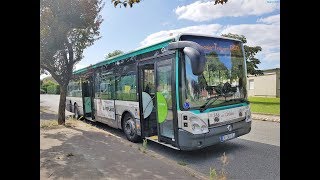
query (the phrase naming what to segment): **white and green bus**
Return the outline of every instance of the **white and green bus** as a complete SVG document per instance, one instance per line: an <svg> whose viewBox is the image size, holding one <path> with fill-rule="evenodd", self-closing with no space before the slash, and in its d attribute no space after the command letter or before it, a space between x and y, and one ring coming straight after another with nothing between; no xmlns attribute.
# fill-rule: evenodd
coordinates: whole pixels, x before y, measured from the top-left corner
<svg viewBox="0 0 320 180"><path fill-rule="evenodd" d="M247 76L243 45L240 41L230 38L191 34L179 34L179 35L150 46L110 58L85 68L75 71L68 87L67 110L74 112L77 118L82 116L88 120L104 123L112 127L122 129L129 141L136 142L142 139L147 139L175 149L186 150L199 149L235 138L250 132L251 128L251 114L249 104L247 100Z"/></svg>

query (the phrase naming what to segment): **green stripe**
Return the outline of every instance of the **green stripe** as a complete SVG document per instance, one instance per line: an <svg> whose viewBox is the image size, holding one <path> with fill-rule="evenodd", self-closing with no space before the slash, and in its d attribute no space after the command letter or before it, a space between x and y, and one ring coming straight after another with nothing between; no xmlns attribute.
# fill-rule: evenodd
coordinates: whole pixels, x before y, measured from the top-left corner
<svg viewBox="0 0 320 180"><path fill-rule="evenodd" d="M179 83L178 76L179 78L178 68L179 60L178 49L176 52L176 68L175 66L176 74L176 97L177 111L181 110L180 109L179 102L179 90L178 83L179 85L178 81Z"/></svg>
<svg viewBox="0 0 320 180"><path fill-rule="evenodd" d="M233 108L244 106L246 106L249 104L245 103L239 103L241 104L236 104L224 106L212 108L207 109L203 112L202 113L208 113L209 112L223 110ZM195 114L200 114L201 112L199 111L201 110L190 110L190 112L193 112Z"/></svg>

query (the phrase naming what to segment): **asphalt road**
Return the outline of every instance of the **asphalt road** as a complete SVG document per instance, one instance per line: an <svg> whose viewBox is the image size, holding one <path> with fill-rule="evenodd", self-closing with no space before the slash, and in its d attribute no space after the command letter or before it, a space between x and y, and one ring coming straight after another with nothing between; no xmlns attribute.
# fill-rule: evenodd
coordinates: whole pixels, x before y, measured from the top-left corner
<svg viewBox="0 0 320 180"><path fill-rule="evenodd" d="M148 148L153 151L178 162L184 162L187 166L204 174L208 175L210 168L214 168L220 171L222 167L221 156L225 153L228 158L228 163L225 167L228 179L244 179L248 180L255 179L263 179L267 180L276 179L280 179L280 123L253 120L252 129L250 133L239 138L228 141L224 143L212 146L201 150L193 151L178 151L153 142L148 142ZM53 95L40 95L40 102L41 106L49 106L51 110L55 111L57 108L59 100L59 96ZM89 123L125 139L125 137L121 131L116 129L111 128L106 125L99 123L95 123L87 122Z"/></svg>

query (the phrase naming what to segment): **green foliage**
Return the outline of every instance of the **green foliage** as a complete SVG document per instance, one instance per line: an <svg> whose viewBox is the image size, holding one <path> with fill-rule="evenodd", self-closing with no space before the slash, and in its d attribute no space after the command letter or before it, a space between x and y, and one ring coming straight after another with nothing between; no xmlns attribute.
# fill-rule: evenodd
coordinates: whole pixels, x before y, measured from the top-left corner
<svg viewBox="0 0 320 180"><path fill-rule="evenodd" d="M223 6L223 4L228 2L228 0L213 0L215 1L215 5L218 4L222 4Z"/></svg>
<svg viewBox="0 0 320 180"><path fill-rule="evenodd" d="M138 3L141 1L139 0L122 0L124 1L118 0L111 0L111 3L113 3L115 8L116 7L119 5L121 9L121 5L125 6L123 7L128 7L128 4L132 9L133 5L133 4Z"/></svg>
<svg viewBox="0 0 320 180"><path fill-rule="evenodd" d="M111 57L119 55L125 53L123 51L119 50L114 50L113 52L109 53L108 54L105 58L106 59L110 58Z"/></svg>
<svg viewBox="0 0 320 180"><path fill-rule="evenodd" d="M251 46L244 45L245 57L247 65L247 72L248 74L257 75L263 75L263 71L259 70L257 65L261 63L260 60L255 57L258 52L262 51L262 48L259 46L249 47ZM247 43L246 37L243 35L239 35L230 33L228 34L222 34L222 36L227 37L233 38L242 41L243 44Z"/></svg>
<svg viewBox="0 0 320 180"><path fill-rule="evenodd" d="M210 180L214 180L217 179L217 173L215 169L213 168L212 170L210 166L209 178Z"/></svg>
<svg viewBox="0 0 320 180"><path fill-rule="evenodd" d="M186 166L187 164L187 163L183 161L179 161L178 164L182 166Z"/></svg>
<svg viewBox="0 0 320 180"><path fill-rule="evenodd" d="M56 89L55 85L51 85L47 87L47 93L50 94L56 94Z"/></svg>
<svg viewBox="0 0 320 180"><path fill-rule="evenodd" d="M225 169L226 166L229 162L228 158L225 153L225 151L220 159L221 163L222 163L222 167L221 171L217 172L214 168L212 170L210 166L209 176L209 179L212 180L227 180L227 173Z"/></svg>
<svg viewBox="0 0 320 180"><path fill-rule="evenodd" d="M57 84L53 84L55 85L51 85L47 86L47 93L50 94L60 94L60 86Z"/></svg>
<svg viewBox="0 0 320 180"><path fill-rule="evenodd" d="M40 88L40 94L43 94L47 92L43 89L41 88Z"/></svg>
<svg viewBox="0 0 320 180"><path fill-rule="evenodd" d="M142 145L144 149L147 149L147 139L143 139L143 144Z"/></svg>
<svg viewBox="0 0 320 180"><path fill-rule="evenodd" d="M49 87L53 88L51 87L59 85L51 80L43 80L42 82L41 89L43 89L46 93L50 93L48 91L48 87ZM51 90L50 92L52 92ZM54 92L53 94L55 94Z"/></svg>

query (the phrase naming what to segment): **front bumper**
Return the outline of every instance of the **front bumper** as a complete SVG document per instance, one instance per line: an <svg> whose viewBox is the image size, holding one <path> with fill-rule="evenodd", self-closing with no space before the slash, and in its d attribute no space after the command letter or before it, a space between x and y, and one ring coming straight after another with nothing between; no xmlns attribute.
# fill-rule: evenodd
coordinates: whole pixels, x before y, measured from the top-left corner
<svg viewBox="0 0 320 180"><path fill-rule="evenodd" d="M181 150L192 150L199 149L216 144L221 142L220 140L220 136L232 133L235 133L235 138L241 136L250 132L251 130L251 121L247 122L244 120L241 121L216 127L209 128L209 132L204 134L200 134L196 135L186 131L182 129L179 129L178 134L179 142L179 146ZM227 128L228 125L232 125L232 129L230 132Z"/></svg>

